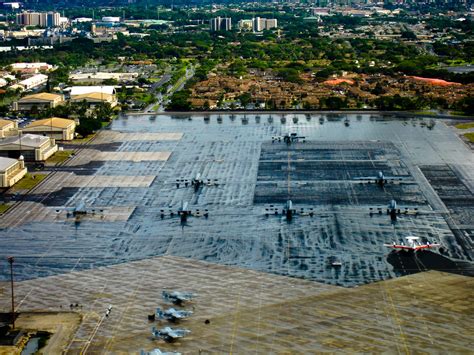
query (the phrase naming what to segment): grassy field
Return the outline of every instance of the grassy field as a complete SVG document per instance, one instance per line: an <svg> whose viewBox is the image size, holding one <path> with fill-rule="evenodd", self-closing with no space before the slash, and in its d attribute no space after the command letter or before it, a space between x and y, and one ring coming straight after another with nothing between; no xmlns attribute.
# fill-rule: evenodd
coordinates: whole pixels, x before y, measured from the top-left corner
<svg viewBox="0 0 474 355"><path fill-rule="evenodd" d="M474 143L474 133L468 133L464 134L464 136L470 143Z"/></svg>
<svg viewBox="0 0 474 355"><path fill-rule="evenodd" d="M0 214L2 214L6 212L10 207L10 205L2 203L1 205L0 203Z"/></svg>
<svg viewBox="0 0 474 355"><path fill-rule="evenodd" d="M41 182L47 175L43 174L33 174L27 173L23 179L22 179L12 187L13 192L14 191L21 190L29 190L31 189Z"/></svg>
<svg viewBox="0 0 474 355"><path fill-rule="evenodd" d="M91 139L95 137L96 134L95 133L83 138L76 138L73 140L68 143L74 144L83 144L88 143ZM66 142L64 144L65 145L69 144Z"/></svg>
<svg viewBox="0 0 474 355"><path fill-rule="evenodd" d="M71 150L65 150L61 151L58 151L51 157L47 160L48 165L49 164L56 165L63 162L69 158L73 153L73 151Z"/></svg>
<svg viewBox="0 0 474 355"><path fill-rule="evenodd" d="M474 122L469 122L465 123L460 123L455 125L456 128L459 129L467 129L474 128Z"/></svg>
<svg viewBox="0 0 474 355"><path fill-rule="evenodd" d="M416 115L431 115L431 116L436 114L435 112L427 110L420 110L418 111L413 111L412 113Z"/></svg>

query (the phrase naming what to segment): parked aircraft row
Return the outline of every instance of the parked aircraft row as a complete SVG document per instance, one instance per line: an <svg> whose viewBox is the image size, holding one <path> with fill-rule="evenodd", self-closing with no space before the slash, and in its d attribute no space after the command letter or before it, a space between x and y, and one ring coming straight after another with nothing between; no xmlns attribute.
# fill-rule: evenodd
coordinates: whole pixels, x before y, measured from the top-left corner
<svg viewBox="0 0 474 355"><path fill-rule="evenodd" d="M190 330L182 328L174 328L167 326L160 329L153 327L152 330L152 336L156 339L161 339L167 342L172 342L191 333ZM189 310L178 310L174 308L170 308L165 311L158 307L155 314L156 318L169 321L175 323L191 316L193 312ZM194 293L173 291L172 292L164 291L163 290L162 295L163 300L180 306L187 302L191 301L195 297Z"/></svg>
<svg viewBox="0 0 474 355"><path fill-rule="evenodd" d="M318 212L312 207L302 207L298 208L294 207L292 200L287 200L281 208L274 205L268 205L265 209L265 216L268 217L272 215L278 216L281 215L285 217L287 222L291 222L294 216L307 216L312 217L322 212ZM398 216L402 214L407 215L417 215L422 212L415 208L412 209L407 207L403 208L400 208L395 200L392 199L386 208L386 215L389 215L392 221L396 221ZM375 215L380 215L384 214L385 208L381 207L369 207L369 214L371 217ZM363 211L358 213L364 213Z"/></svg>

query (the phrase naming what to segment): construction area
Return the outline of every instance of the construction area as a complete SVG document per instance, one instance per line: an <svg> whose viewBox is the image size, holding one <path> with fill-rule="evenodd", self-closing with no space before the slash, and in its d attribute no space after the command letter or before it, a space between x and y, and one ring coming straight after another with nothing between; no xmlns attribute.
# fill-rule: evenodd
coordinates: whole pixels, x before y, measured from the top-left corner
<svg viewBox="0 0 474 355"><path fill-rule="evenodd" d="M404 120L376 115L274 114L123 116L87 144L75 147L75 154L61 166L46 167L47 177L0 219L0 257L15 256L16 306L19 327L52 332L46 353L135 353L156 348L184 353L302 353L327 351L368 352L469 351L472 347L472 319L474 208L474 154L443 121L433 122L419 118ZM195 314L177 326L191 330L190 335L170 344L152 337L151 329L169 325L163 321L150 322L147 318L158 306L167 307L160 295L163 290L191 291L197 295L188 306ZM385 245L414 235L423 242L440 243L440 249L416 254L391 252ZM0 265L0 312L10 312L9 266L6 261ZM400 180L382 186L359 179L377 175L378 171ZM281 211L290 199L299 212L289 221ZM395 199L401 212L395 221L385 212L390 201ZM273 138L293 134L304 138L291 144ZM190 212L188 219L179 219L184 208ZM193 186L192 179L204 179L202 186Z"/></svg>

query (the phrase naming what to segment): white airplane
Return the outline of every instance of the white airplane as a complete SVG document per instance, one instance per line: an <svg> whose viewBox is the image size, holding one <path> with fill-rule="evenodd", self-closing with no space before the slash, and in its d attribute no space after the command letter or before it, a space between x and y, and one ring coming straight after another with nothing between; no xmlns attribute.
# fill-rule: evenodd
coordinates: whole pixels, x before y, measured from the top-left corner
<svg viewBox="0 0 474 355"><path fill-rule="evenodd" d="M394 181L402 182L406 179L402 177L385 176L383 172L381 171L380 170L376 176L359 177L353 178L354 180L363 181L370 183L374 182L375 183L382 187L386 184L390 182L396 182Z"/></svg>
<svg viewBox="0 0 474 355"><path fill-rule="evenodd" d="M173 308L169 308L168 310L162 310L161 308L157 308L156 311L156 316L160 319L166 319L172 322L176 322L176 321L184 319L191 316L194 313L191 311L181 310L177 310Z"/></svg>
<svg viewBox="0 0 474 355"><path fill-rule="evenodd" d="M440 246L440 244L427 242L426 244L421 244L419 241L419 237L412 236L408 236L407 238L406 236L407 243L402 242L398 244L394 242L391 244L384 244L384 246L394 249L398 250L411 251L417 251L427 249L435 248Z"/></svg>
<svg viewBox="0 0 474 355"><path fill-rule="evenodd" d="M171 342L179 338L181 338L187 335L187 334L191 333L191 331L186 329L175 329L170 327L166 327L159 330L157 330L154 326L152 329L152 334L155 338L159 338L164 340L168 342Z"/></svg>

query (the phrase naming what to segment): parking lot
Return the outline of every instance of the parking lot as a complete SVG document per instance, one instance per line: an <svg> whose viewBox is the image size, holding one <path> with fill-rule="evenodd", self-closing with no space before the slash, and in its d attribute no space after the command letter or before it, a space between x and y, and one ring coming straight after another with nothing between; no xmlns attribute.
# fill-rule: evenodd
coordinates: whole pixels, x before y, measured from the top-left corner
<svg viewBox="0 0 474 355"><path fill-rule="evenodd" d="M462 234L453 234L449 205L445 207L445 197L428 183L423 166L458 166L457 173L472 174L472 154L441 121L432 130L420 123L420 119L403 121L370 116L349 116L350 126L345 126L342 116L305 116L253 115L179 116L174 118L163 116L132 116L119 119L58 171L54 171L24 202L1 218L1 253L18 256L18 278L25 279L163 255L174 255L308 279L336 285L353 286L400 275L387 260L387 249L382 245L412 235L443 244L445 255L468 261L471 257L468 244L471 222L463 223ZM271 204L280 209L289 198L297 208L315 208L315 217L297 216L290 224L281 216L265 217L265 209ZM402 215L395 224L386 214L369 216L369 208L385 208L391 199L396 199L401 208L417 208L422 212L418 216ZM77 223L55 211L71 209L81 203L91 208L109 208L100 216L92 216ZM379 186L356 181L355 177L376 175L380 169L387 175L403 177L405 182ZM190 217L184 226L177 218L168 216L169 212L176 212L184 201L191 210L209 210L209 218ZM218 180L218 185L204 186L198 190L175 186L176 179L193 179L198 173L205 179ZM306 142L287 146L283 143L271 143L271 136L294 132L306 136ZM342 267L336 270L327 266L327 260L336 255L341 259ZM462 176L463 186L468 191L473 176ZM167 218L160 218L161 210L167 211Z"/></svg>
<svg viewBox="0 0 474 355"><path fill-rule="evenodd" d="M132 116L120 118L59 168L47 167L48 177L0 220L0 256L15 255L15 277L18 282L19 311L71 311L67 305L78 302L83 320L67 349L72 353L105 351L111 353L157 347L177 351L240 352L258 351L281 352L295 347L302 352L316 349L334 351L350 344L355 351L365 351L368 338L375 352L397 347L401 350L467 349L468 340L457 329L471 314L465 299L472 269L472 203L474 155L442 121L430 129L420 119L400 120L364 115L348 115L349 126L342 115L248 115ZM196 317L184 325L193 331L191 338L171 345L152 340L146 316L159 302L161 289L191 290L201 295L195 303ZM413 257L390 253L383 244L401 240L410 234L442 245L441 251ZM290 224L283 215L267 214L270 205L280 211L289 198L297 209L313 209L313 215L296 215ZM388 176L403 177L403 182L381 186L354 180L358 177L376 175L380 169ZM397 199L400 208L418 208L419 214L401 214L395 223L384 212L390 199ZM197 175L214 181L195 190L191 185L176 187L176 179L194 179ZM306 143L271 143L271 137L288 133L305 136ZM176 213L184 201L192 212L208 210L208 217L191 216L183 223ZM67 217L80 204L93 211L78 219ZM100 314L110 304L114 305L113 317L107 322ZM368 318L376 322L363 333L350 330L366 326ZM0 278L8 280L7 263L1 263ZM420 316L420 305L432 304L430 311ZM2 310L8 309L8 297L1 297ZM437 289L443 289L449 300L437 297ZM329 262L335 258L342 264L336 268ZM213 326L201 326L207 318ZM369 215L370 208L383 211ZM427 333L441 336L426 338Z"/></svg>

